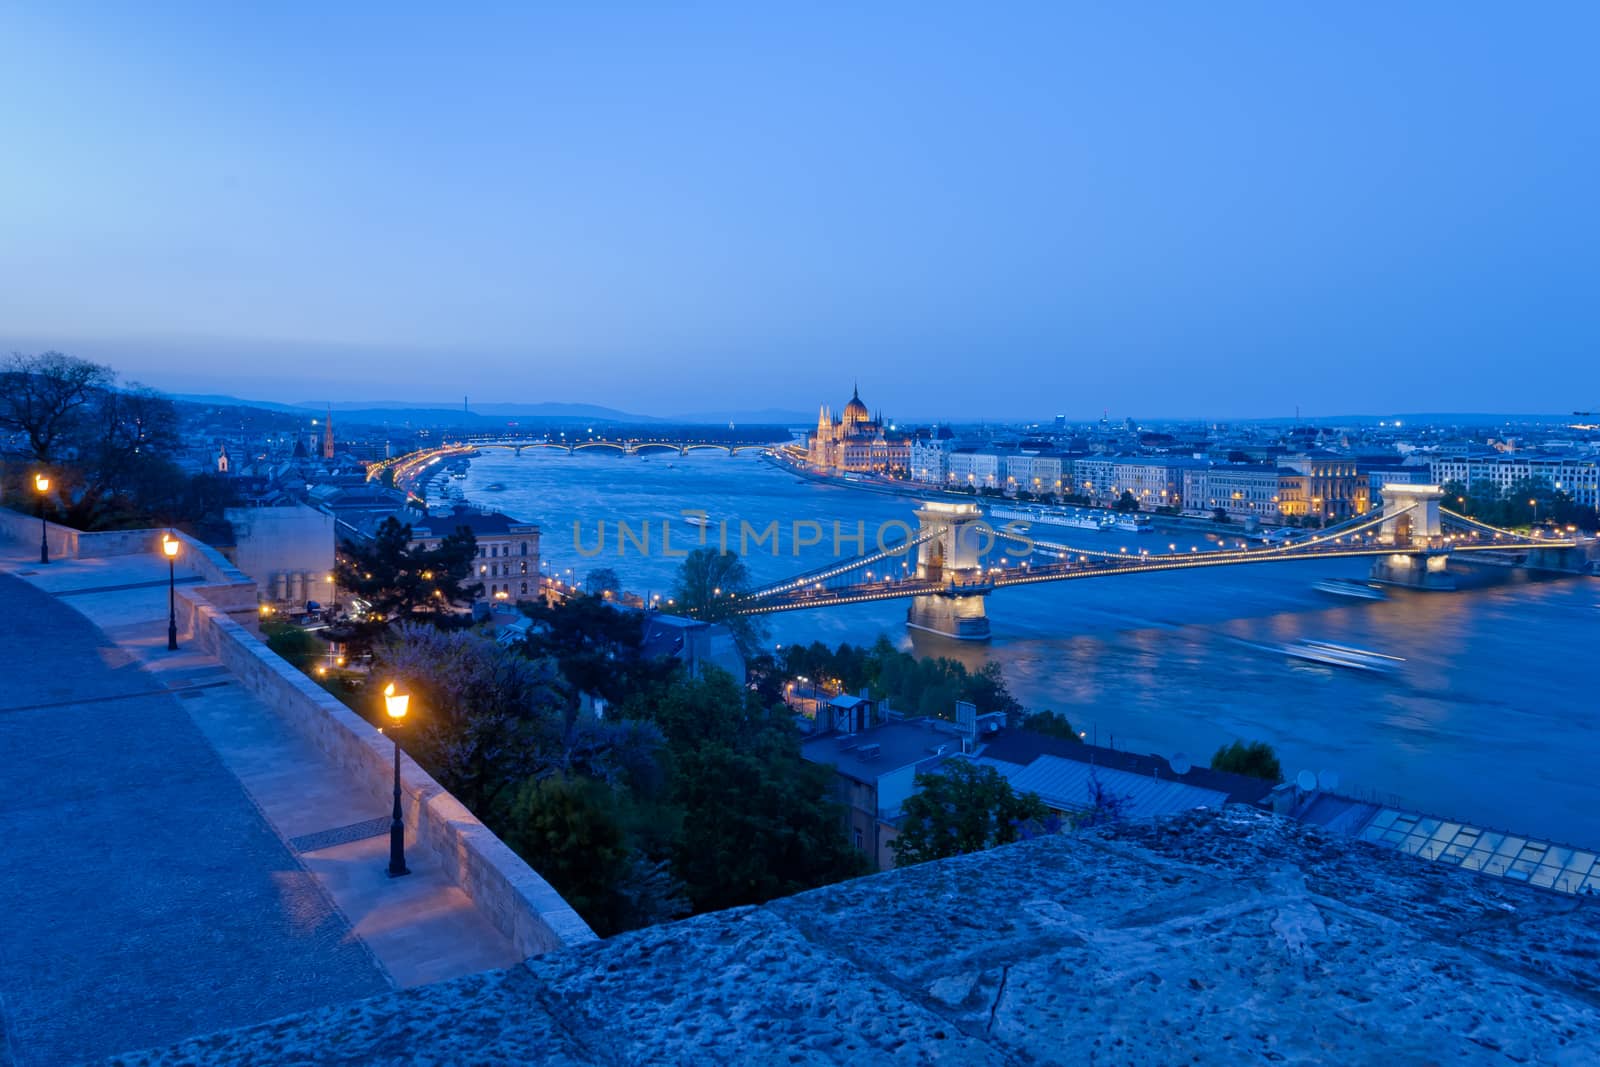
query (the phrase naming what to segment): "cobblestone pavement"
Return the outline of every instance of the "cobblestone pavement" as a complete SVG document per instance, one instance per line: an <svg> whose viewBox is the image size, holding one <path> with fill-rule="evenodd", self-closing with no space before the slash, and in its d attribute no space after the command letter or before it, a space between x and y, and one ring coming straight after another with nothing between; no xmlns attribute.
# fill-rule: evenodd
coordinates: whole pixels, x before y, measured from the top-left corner
<svg viewBox="0 0 1600 1067"><path fill-rule="evenodd" d="M172 693L76 611L13 576L0 573L0 873L0 1063L28 1067L77 1062L384 992L391 982L312 875L274 832Z"/></svg>

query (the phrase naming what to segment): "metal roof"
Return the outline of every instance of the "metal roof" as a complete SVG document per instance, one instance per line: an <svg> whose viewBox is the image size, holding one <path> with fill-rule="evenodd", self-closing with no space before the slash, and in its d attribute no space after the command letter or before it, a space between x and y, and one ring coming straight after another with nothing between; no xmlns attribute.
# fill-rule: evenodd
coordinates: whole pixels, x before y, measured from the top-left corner
<svg viewBox="0 0 1600 1067"><path fill-rule="evenodd" d="M1036 793L1050 808L1066 811L1085 811L1093 806L1093 782L1097 779L1101 790L1124 799L1123 816L1137 818L1179 813L1197 808L1220 808L1227 802L1227 794L1168 779L1162 779L1093 765L1050 755L1042 755L1026 765L1012 764L982 756L976 762L993 767L1006 777L1015 791Z"/></svg>

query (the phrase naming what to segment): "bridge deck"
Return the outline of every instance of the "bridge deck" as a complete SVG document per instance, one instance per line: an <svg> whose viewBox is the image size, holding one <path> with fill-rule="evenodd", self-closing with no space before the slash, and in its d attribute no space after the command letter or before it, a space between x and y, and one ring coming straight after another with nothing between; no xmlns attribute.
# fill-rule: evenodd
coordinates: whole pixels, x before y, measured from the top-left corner
<svg viewBox="0 0 1600 1067"><path fill-rule="evenodd" d="M820 589L804 588L755 599L740 614L764 614L932 595L961 596L985 595L999 588L1063 581L1211 567L1342 558L1369 558L1426 551L1463 552L1507 552L1576 547L1575 540L1551 540L1509 542L1496 540L1474 543L1452 542L1442 549L1375 544L1272 547L1205 553L1171 553L1107 557L1103 552L1077 561L993 569L981 579L940 583L919 579L881 581Z"/></svg>

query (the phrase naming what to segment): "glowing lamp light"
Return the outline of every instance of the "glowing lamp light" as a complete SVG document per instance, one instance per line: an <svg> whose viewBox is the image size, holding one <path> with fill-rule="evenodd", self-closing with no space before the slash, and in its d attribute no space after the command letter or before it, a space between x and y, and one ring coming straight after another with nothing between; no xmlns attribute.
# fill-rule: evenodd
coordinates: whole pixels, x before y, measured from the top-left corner
<svg viewBox="0 0 1600 1067"><path fill-rule="evenodd" d="M35 487L38 492L43 493L48 491L51 483L49 478L42 474L36 474L34 480Z"/></svg>
<svg viewBox="0 0 1600 1067"><path fill-rule="evenodd" d="M397 722L403 719L407 713L409 701L409 695L404 693L397 693L393 682L386 685L383 694L386 711L390 719Z"/></svg>
<svg viewBox="0 0 1600 1067"><path fill-rule="evenodd" d="M170 559L176 558L179 552L179 542L164 535L162 542L162 547L164 555Z"/></svg>

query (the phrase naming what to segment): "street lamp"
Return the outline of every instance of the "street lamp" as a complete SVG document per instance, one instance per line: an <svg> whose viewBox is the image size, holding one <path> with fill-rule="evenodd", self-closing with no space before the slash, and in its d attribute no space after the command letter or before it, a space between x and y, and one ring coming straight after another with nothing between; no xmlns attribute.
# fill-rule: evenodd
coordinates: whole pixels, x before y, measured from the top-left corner
<svg viewBox="0 0 1600 1067"><path fill-rule="evenodd" d="M393 808L390 832L390 857L387 873L389 877L393 878L410 874L404 859L404 830L401 807L400 748L396 736L394 752L394 769ZM386 685L383 695L386 711L393 727L398 727L406 715L410 695L396 692L393 682Z"/></svg>
<svg viewBox="0 0 1600 1067"><path fill-rule="evenodd" d="M35 475L34 483L36 490L39 494L39 514L41 522L40 564L49 564L47 536L47 523L45 517L44 504L45 500L44 496L50 488L50 479L45 475L41 473Z"/></svg>
<svg viewBox="0 0 1600 1067"><path fill-rule="evenodd" d="M180 542L163 533L162 550L169 563L169 604L168 651L178 650L175 610L175 560L179 552Z"/></svg>

